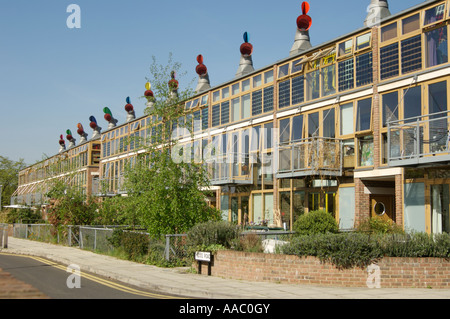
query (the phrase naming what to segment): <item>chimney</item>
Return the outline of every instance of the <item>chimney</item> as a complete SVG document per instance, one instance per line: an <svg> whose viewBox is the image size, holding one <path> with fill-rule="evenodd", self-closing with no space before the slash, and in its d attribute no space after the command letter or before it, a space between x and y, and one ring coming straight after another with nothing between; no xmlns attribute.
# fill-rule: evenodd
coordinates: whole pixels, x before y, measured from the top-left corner
<svg viewBox="0 0 450 319"><path fill-rule="evenodd" d="M387 0L371 0L371 2L367 9L368 14L364 22L364 26L367 27L372 27L379 23L381 20L391 15L388 4Z"/></svg>
<svg viewBox="0 0 450 319"><path fill-rule="evenodd" d="M90 126L93 130L92 140L93 139L97 139L101 137L101 127L99 127L96 120L94 116L90 116L89 118L90 122Z"/></svg>
<svg viewBox="0 0 450 319"><path fill-rule="evenodd" d="M104 117L105 120L109 123L108 125L108 129L114 128L116 125L118 121L113 117L112 113L108 107L105 107L103 110L105 114Z"/></svg>
<svg viewBox="0 0 450 319"><path fill-rule="evenodd" d="M130 102L130 97L127 97L126 100L125 111L126 109L127 115L126 122L129 122L135 119L135 114L133 105Z"/></svg>
<svg viewBox="0 0 450 319"><path fill-rule="evenodd" d="M197 60L199 64L198 64L196 68L196 72L199 76L198 82L197 86L195 90L198 93L205 91L211 88L210 83L209 76L207 71L207 67L203 64L203 57L202 55L198 55Z"/></svg>
<svg viewBox="0 0 450 319"><path fill-rule="evenodd" d="M146 90L144 94L144 95L147 100L146 107L147 105L147 110L148 114L152 114L155 100L153 91L151 90L151 86L150 82L147 82L145 86Z"/></svg>
<svg viewBox="0 0 450 319"><path fill-rule="evenodd" d="M169 99L178 99L178 91L179 83L175 78L175 71L172 71L171 74L171 79L168 83L169 89L170 90L169 95Z"/></svg>
<svg viewBox="0 0 450 319"><path fill-rule="evenodd" d="M290 52L290 56L292 56L300 53L311 48L312 46L310 42L309 30L312 24L312 19L307 14L310 8L309 3L305 1L302 4L302 14L298 17L296 22L297 24L297 28L294 43L292 47Z"/></svg>
<svg viewBox="0 0 450 319"><path fill-rule="evenodd" d="M60 146L59 153L61 153L65 151L66 149L65 143L63 135L60 135L60 139L59 142Z"/></svg>
<svg viewBox="0 0 450 319"><path fill-rule="evenodd" d="M69 129L65 132L67 133L66 137L69 142L68 150L69 149L70 149L74 147L75 147L76 141L73 137L71 132Z"/></svg>
<svg viewBox="0 0 450 319"><path fill-rule="evenodd" d="M237 69L236 77L242 76L249 73L253 72L254 70L252 58L253 47L251 43L249 43L249 36L247 32L245 32L243 36L244 40L244 42L240 47L241 56L238 71Z"/></svg>
<svg viewBox="0 0 450 319"><path fill-rule="evenodd" d="M86 142L87 142L87 135L88 137L87 133L85 133L84 129L81 123L78 123L77 126L78 129L77 132L80 136L80 144Z"/></svg>

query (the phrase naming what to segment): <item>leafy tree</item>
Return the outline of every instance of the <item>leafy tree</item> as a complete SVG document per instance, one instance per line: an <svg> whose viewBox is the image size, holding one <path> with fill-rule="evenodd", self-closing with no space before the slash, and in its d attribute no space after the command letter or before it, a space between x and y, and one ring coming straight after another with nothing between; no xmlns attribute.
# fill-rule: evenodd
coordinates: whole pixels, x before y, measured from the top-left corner
<svg viewBox="0 0 450 319"><path fill-rule="evenodd" d="M15 161L11 160L6 157L0 156L0 185L2 185L1 194L1 206L9 205L11 196L18 187L18 175L19 171L25 168L26 166L23 159L19 159L19 161Z"/></svg>
<svg viewBox="0 0 450 319"><path fill-rule="evenodd" d="M175 75L179 73L181 65L172 61L170 54L168 65L164 66L158 65L154 56L150 71L152 76L149 80L152 84L153 96L147 98L154 104L145 111L153 118L151 130L152 136L146 141L138 140L146 151L129 162L125 171L125 187L128 193L127 205L133 205L133 210L138 223L146 228L149 233L156 236L164 234L184 233L199 222L218 219L220 215L218 211L207 203L205 194L202 190L210 186L207 172L203 166L192 161L178 161L178 155L177 140L172 135L172 130L177 124L179 128L190 126L184 121L178 121L184 114L184 103L194 92L189 88L179 91L178 82Z"/></svg>

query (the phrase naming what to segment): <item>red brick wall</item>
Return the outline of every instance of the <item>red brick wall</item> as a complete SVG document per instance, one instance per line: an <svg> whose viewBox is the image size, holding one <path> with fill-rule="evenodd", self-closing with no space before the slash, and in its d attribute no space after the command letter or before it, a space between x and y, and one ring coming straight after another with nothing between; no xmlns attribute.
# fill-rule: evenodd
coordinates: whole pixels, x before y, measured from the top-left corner
<svg viewBox="0 0 450 319"><path fill-rule="evenodd" d="M330 264L323 264L315 257L300 258L296 256L273 254L250 253L231 251L218 251L214 257L211 274L215 276L240 280L261 281L289 284L300 284L326 286L353 287L367 287L368 270L359 268L340 270ZM450 288L450 261L438 258L395 258L387 257L380 260L378 264L380 268L380 284L382 288ZM202 274L208 274L206 263L202 268Z"/></svg>

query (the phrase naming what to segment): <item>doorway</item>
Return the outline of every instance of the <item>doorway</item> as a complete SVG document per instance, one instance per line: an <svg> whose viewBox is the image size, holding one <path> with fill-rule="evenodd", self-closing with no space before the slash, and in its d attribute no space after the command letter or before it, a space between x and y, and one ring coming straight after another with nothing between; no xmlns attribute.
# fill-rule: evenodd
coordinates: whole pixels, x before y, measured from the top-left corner
<svg viewBox="0 0 450 319"><path fill-rule="evenodd" d="M449 185L445 184L440 184L436 185L431 185L431 232L434 234L439 234L445 232L450 234L449 207Z"/></svg>
<svg viewBox="0 0 450 319"><path fill-rule="evenodd" d="M376 217L381 218L386 221L395 222L394 205L394 196L390 195L371 195L371 216L372 218Z"/></svg>

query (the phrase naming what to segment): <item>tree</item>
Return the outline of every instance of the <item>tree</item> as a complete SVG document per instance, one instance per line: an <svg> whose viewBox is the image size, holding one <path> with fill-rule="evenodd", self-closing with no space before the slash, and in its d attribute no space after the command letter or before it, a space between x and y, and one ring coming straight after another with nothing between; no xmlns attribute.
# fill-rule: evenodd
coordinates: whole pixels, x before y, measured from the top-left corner
<svg viewBox="0 0 450 319"><path fill-rule="evenodd" d="M184 233L197 223L219 218L219 212L207 203L205 193L201 190L209 187L209 180L206 170L202 165L189 161L181 161L175 160L174 151L178 141L172 135L172 129L176 126L185 128L190 124L179 120L184 114L184 103L193 93L192 89L188 88L179 92L179 87L176 75L181 67L180 63L174 63L170 54L168 65L164 66L158 65L154 57L150 70L152 77L146 80L151 81L154 93L145 95L149 101L146 113L152 117L151 137L145 141L139 140L141 147L145 148L145 152L130 161L125 172L125 187L128 193L128 205L133 205L137 221L146 228L149 233L156 236L166 234Z"/></svg>
<svg viewBox="0 0 450 319"><path fill-rule="evenodd" d="M18 175L19 171L25 168L26 166L23 159L19 159L19 161L15 161L11 160L6 157L0 156L0 185L2 185L1 194L1 206L9 205L11 196L18 187Z"/></svg>

